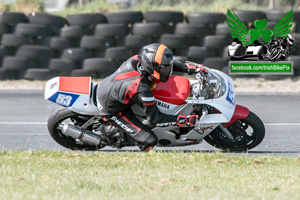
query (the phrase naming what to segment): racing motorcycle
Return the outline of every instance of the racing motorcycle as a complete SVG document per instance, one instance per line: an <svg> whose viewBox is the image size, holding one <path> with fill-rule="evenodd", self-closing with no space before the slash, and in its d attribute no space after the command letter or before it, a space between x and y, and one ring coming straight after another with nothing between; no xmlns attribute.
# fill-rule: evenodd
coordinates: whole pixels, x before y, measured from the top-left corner
<svg viewBox="0 0 300 200"><path fill-rule="evenodd" d="M285 60L287 56L290 52L292 48L292 45L295 40L292 36L291 34L288 34L286 38L284 37L280 37L272 38L272 41L271 39L270 44L266 45L267 49L267 51L265 55L264 54L264 58L266 58L272 61L279 60Z"/></svg>
<svg viewBox="0 0 300 200"><path fill-rule="evenodd" d="M182 76L171 76L167 82L160 82L155 84L152 91L155 98L156 104L161 112L171 115L198 115L197 121L195 126L180 126L150 127L158 138L158 142L157 146L164 147L182 146L199 144L204 140L213 146L220 149L230 151L243 151L251 149L261 143L265 135L265 128L261 119L247 108L236 104L236 96L232 79L221 71L205 67L208 72L207 76L203 76L199 73L196 74L194 81ZM61 106L52 112L48 120L48 129L51 136L56 142L65 147L74 150L97 150L107 146L118 148L135 145L125 132L121 132L116 129L112 134L110 125L99 113L96 96L98 84L93 83L90 77L55 77L47 82L45 88L45 99L53 102ZM132 110L142 122L146 121L145 113L142 108L137 105L133 105Z"/></svg>

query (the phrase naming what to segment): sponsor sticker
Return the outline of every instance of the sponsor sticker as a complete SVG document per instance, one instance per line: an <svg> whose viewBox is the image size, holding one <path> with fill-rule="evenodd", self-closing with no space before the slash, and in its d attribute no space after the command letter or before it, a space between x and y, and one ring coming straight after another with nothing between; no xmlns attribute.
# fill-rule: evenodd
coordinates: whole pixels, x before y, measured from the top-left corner
<svg viewBox="0 0 300 200"><path fill-rule="evenodd" d="M199 129L195 129L197 128L193 129L201 135L205 133L204 132L207 130L211 130L215 127L211 126L207 126L209 127L202 127Z"/></svg>

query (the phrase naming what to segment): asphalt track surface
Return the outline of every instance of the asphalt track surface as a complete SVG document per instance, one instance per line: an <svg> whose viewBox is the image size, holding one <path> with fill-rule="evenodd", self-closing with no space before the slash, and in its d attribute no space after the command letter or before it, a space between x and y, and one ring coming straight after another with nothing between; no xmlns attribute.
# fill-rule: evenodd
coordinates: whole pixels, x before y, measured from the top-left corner
<svg viewBox="0 0 300 200"><path fill-rule="evenodd" d="M50 112L58 105L44 100L44 95L43 91L0 91L0 150L56 150L65 151L67 149L55 143L48 132L46 123ZM260 145L245 154L250 155L273 154L283 156L300 156L300 134L299 130L300 126L300 95L290 94L291 95L277 94L245 94L237 94L237 103L245 106L258 115L264 122L266 129L266 135L264 140ZM204 142L202 144L184 147L156 148L160 150L172 151L177 150L188 152L190 151L203 152L217 151L217 149ZM114 151L116 150L106 147L102 150L109 151ZM137 148L125 148L125 150L137 150Z"/></svg>

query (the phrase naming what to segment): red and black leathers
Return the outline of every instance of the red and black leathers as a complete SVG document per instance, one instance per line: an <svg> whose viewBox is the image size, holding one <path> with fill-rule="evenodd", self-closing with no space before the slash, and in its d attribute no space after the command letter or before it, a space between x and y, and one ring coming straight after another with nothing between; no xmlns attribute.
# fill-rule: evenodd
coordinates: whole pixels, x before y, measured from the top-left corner
<svg viewBox="0 0 300 200"><path fill-rule="evenodd" d="M155 145L157 143L157 139L154 133L147 127L138 120L131 110L132 104L137 104L143 108L147 117L147 119L152 125L156 125L158 123L170 123L168 124L176 123L178 116L174 116L161 113L156 106L151 89L152 82L148 75L139 70L140 61L136 56L129 59L122 64L118 70L117 70L111 75L105 78L99 85L97 90L98 106L100 109L100 114L104 116L114 125L123 131L127 132L131 136L138 142L147 146ZM188 72L188 67L184 64L174 60L174 64L173 67L174 71L184 72Z"/></svg>

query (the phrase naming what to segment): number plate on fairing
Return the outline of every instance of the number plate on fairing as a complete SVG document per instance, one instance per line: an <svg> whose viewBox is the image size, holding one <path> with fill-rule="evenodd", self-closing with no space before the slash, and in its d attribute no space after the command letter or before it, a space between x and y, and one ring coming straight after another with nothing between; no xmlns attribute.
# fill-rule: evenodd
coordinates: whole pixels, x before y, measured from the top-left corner
<svg viewBox="0 0 300 200"><path fill-rule="evenodd" d="M58 93L55 93L52 97L47 100L49 100L58 104L65 107L71 107L77 99L78 99L79 95L75 94L60 92L56 92Z"/></svg>
<svg viewBox="0 0 300 200"><path fill-rule="evenodd" d="M233 105L235 105L236 102L234 89L232 85L228 82L228 93L226 99L226 100L232 104Z"/></svg>
<svg viewBox="0 0 300 200"><path fill-rule="evenodd" d="M74 107L87 109L87 107L89 104L90 99L91 83L90 77L55 77L47 82L46 84L45 91L45 99L46 99L65 107Z"/></svg>

